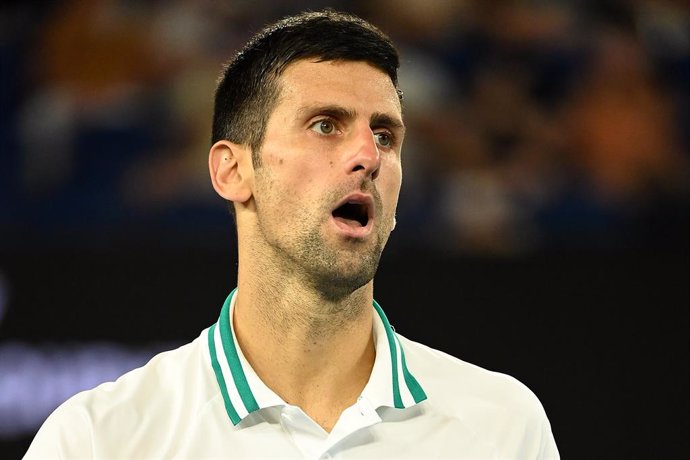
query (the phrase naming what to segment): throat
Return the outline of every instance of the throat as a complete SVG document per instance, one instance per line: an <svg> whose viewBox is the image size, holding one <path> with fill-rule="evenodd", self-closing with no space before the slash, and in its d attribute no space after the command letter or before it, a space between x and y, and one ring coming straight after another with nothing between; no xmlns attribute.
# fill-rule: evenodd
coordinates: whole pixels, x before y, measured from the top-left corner
<svg viewBox="0 0 690 460"><path fill-rule="evenodd" d="M309 369L308 365L289 376L284 375L277 384L278 388L270 387L287 402L300 408L316 423L326 431L330 433L344 410L356 403L371 375L376 354L373 337L371 334L364 348L356 347L349 349L339 348L339 353L332 357L330 361Z"/></svg>
<svg viewBox="0 0 690 460"><path fill-rule="evenodd" d="M288 304L276 298L268 302L260 296L244 297L252 299L262 298L261 305L237 303L234 313L235 331L242 353L262 381L284 400L299 407L326 431L330 432L344 409L354 404L371 376L376 353L373 334L373 310L369 295L360 295L357 302L322 308L323 299L305 298L293 293Z"/></svg>

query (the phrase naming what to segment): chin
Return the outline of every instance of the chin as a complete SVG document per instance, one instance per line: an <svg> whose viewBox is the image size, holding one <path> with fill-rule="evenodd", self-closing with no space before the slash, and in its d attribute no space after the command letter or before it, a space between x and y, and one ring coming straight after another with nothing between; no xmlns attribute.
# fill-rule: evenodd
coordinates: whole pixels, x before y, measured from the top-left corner
<svg viewBox="0 0 690 460"><path fill-rule="evenodd" d="M351 294L372 281L377 270L380 257L380 252L375 255L370 253L368 256L354 255L350 255L357 260L340 261L314 273L314 283L316 288L325 295L328 300L335 301L339 300Z"/></svg>

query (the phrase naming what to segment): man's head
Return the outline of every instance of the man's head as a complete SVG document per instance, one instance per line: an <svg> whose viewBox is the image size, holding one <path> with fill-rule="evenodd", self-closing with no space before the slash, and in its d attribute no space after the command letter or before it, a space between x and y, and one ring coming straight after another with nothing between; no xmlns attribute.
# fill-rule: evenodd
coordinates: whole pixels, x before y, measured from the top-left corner
<svg viewBox="0 0 690 460"><path fill-rule="evenodd" d="M358 18L328 11L320 13L308 13L282 21L258 35L230 64L218 89L214 122L214 143L208 156L213 186L221 196L235 204L241 266L262 276L275 271L277 279L298 276L301 285L309 284L323 295L334 299L352 292L371 281L394 223L402 176L400 156L404 130L397 76L398 56L389 39L375 28Z"/></svg>
<svg viewBox="0 0 690 460"><path fill-rule="evenodd" d="M385 72L390 78L394 86L398 88L397 71L399 64L398 54L390 39L374 26L352 15L327 10L320 12L309 12L287 18L267 27L252 38L227 65L216 89L212 133L212 143L225 139L238 144L251 146L255 166L261 166L260 151L268 119L280 95L279 77L288 65L298 60L311 59L322 61L363 61Z"/></svg>

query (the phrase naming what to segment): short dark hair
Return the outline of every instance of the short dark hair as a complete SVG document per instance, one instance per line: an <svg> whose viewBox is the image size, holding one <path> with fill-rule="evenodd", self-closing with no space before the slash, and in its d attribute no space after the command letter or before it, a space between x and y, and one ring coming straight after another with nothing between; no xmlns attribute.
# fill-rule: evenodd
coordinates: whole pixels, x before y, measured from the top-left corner
<svg viewBox="0 0 690 460"><path fill-rule="evenodd" d="M321 61L364 61L385 72L391 79L401 98L402 94L398 87L397 70L400 64L397 51L389 37L373 25L354 15L327 9L319 12L306 12L286 18L267 26L253 37L226 65L216 88L212 130L212 144L222 139L251 147L253 164L257 167L261 166L260 151L269 117L275 107L280 91L277 79L290 63L304 59L315 58Z"/></svg>

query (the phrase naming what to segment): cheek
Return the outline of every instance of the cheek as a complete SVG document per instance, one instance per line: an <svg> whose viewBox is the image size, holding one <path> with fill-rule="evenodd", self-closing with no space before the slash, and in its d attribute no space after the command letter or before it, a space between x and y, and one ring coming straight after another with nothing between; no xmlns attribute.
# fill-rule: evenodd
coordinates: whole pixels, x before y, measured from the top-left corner
<svg viewBox="0 0 690 460"><path fill-rule="evenodd" d="M382 171L382 173L386 175L381 175L379 180L384 182L381 183L382 187L381 193L385 195L389 202L393 204L397 203L398 197L400 192L402 179L402 172L398 162L388 168L388 171Z"/></svg>
<svg viewBox="0 0 690 460"><path fill-rule="evenodd" d="M318 191L324 185L319 181L319 177L302 168L297 167L286 159L282 164L271 166L270 180L263 182L263 193L271 197L271 201L276 209L274 213L284 219L288 216L305 215L318 200L319 195Z"/></svg>

